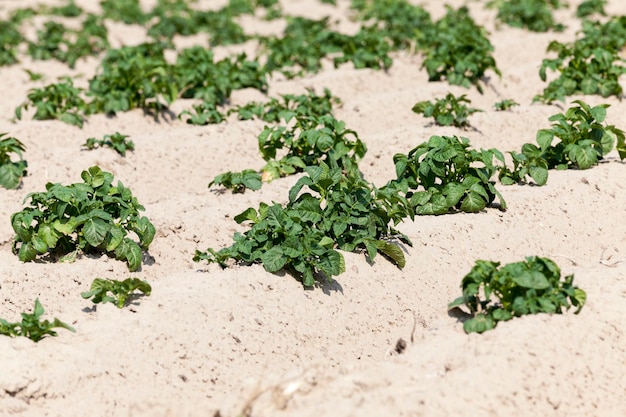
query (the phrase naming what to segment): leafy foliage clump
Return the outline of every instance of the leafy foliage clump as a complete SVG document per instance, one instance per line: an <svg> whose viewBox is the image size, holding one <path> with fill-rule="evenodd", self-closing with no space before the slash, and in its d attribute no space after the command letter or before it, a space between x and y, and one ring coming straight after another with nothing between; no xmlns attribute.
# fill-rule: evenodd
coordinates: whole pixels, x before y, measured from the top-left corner
<svg viewBox="0 0 626 417"><path fill-rule="evenodd" d="M17 55L17 49L24 39L19 30L17 24L12 21L0 21L0 67L14 64L18 62Z"/></svg>
<svg viewBox="0 0 626 417"><path fill-rule="evenodd" d="M379 251L402 268L405 262L402 250L389 240L399 239L408 244L409 240L388 224L392 221L399 222L403 215L398 213L396 201L389 201L382 199L373 186L360 178L343 174L340 167L331 168L322 162L319 166L309 166L305 168L306 176L301 178L289 192L289 202L286 206L261 204L258 209L250 208L234 218L239 223L250 222L252 226L247 232L235 234L233 245L218 251L209 248L206 252L195 251L194 261L216 262L225 268L229 259L249 264L260 262L268 272L277 272L282 269L288 270L301 280L305 286L314 286L316 281L323 282L345 271L345 260L337 248L348 251L365 250L372 261ZM301 192L306 188L310 192Z"/></svg>
<svg viewBox="0 0 626 417"><path fill-rule="evenodd" d="M0 133L0 186L9 189L15 189L20 185L22 177L26 175L27 167L27 162L23 159L22 154L25 150L24 143L13 137L2 138L8 134L6 133ZM12 154L17 155L20 159L16 161L12 160Z"/></svg>
<svg viewBox="0 0 626 417"><path fill-rule="evenodd" d="M412 47L426 29L432 26L432 20L430 15L423 7L414 5L405 0L352 0L351 4L351 8L357 11L359 19L366 22L366 27L376 31L385 38L390 40L393 49L406 49Z"/></svg>
<svg viewBox="0 0 626 417"><path fill-rule="evenodd" d="M482 210L498 197L501 210L506 210L506 203L491 179L497 171L497 166L493 162L494 158L504 163L504 158L501 152L495 149L478 151L470 148L470 144L467 138L440 136L432 136L428 141L419 145L406 154L395 154L394 159L397 178L386 185L388 189L400 190L407 198L411 208L416 215L438 215L456 211L475 213Z"/></svg>
<svg viewBox="0 0 626 417"><path fill-rule="evenodd" d="M498 10L497 19L501 22L513 27L524 28L536 32L545 32L552 30L559 33L565 29L564 25L555 22L552 12L552 10L557 8L562 7L561 0L493 0L488 3L488 7L497 7Z"/></svg>
<svg viewBox="0 0 626 417"><path fill-rule="evenodd" d="M457 97L449 92L444 98L435 100L435 102L427 101L422 101L415 104L411 110L416 113L422 114L426 117L434 117L436 125L444 126L448 126L452 125L456 127L463 128L469 127L469 122L468 117L472 114L481 110L469 107L465 103L469 104L472 102L464 95Z"/></svg>
<svg viewBox="0 0 626 417"><path fill-rule="evenodd" d="M548 52L555 52L558 57L551 59L544 59L539 72L540 78L545 82L547 78L547 70L556 71L559 77L551 81L541 94L536 96L533 100L547 103L551 103L556 100L564 101L565 97L576 94L599 95L606 97L613 95L620 97L623 91L619 81L620 76L626 73L625 59L621 57L621 50L626 44L626 16L612 17L607 23L583 21L583 31L584 36L570 43L551 42L547 48Z"/></svg>
<svg viewBox="0 0 626 417"><path fill-rule="evenodd" d="M94 304L111 302L119 308L123 308L131 298L135 296L135 290L140 292L146 296L150 296L152 288L147 281L136 278L128 278L123 281L99 278L95 278L92 282L89 292L82 292L81 295L85 300L91 298Z"/></svg>
<svg viewBox="0 0 626 417"><path fill-rule="evenodd" d="M149 19L149 15L142 10L139 0L101 0L100 3L104 18L122 22L126 24L137 24L142 25Z"/></svg>
<svg viewBox="0 0 626 417"><path fill-rule="evenodd" d="M113 114L137 108L154 111L157 118L160 111L177 98L178 91L173 69L171 65L167 63L164 56L165 44L151 43L145 43L135 46L127 46L117 49L109 49L101 64L99 73L90 80L88 95L94 98L87 105L87 113L102 113Z"/></svg>
<svg viewBox="0 0 626 417"><path fill-rule="evenodd" d="M84 113L87 106L82 96L84 89L75 87L71 78L67 77L60 82L55 84L50 84L42 88L31 89L28 94L25 102L16 108L15 113L17 120L21 119L22 115L22 110L28 110L30 106L36 108L36 111L32 118L36 120L47 120L58 119L67 123L81 127L84 122Z"/></svg>
<svg viewBox="0 0 626 417"><path fill-rule="evenodd" d="M607 154L616 148L619 154L620 160L626 158L626 145L624 132L613 125L603 124L606 117L606 110L609 106L605 104L592 107L581 101L575 100L576 106L570 107L566 112L553 115L549 119L552 123L551 129L542 129L537 132L537 145L528 143L523 145L521 153L510 152L514 162L514 166L512 170L505 168L500 171L500 179L503 184L510 184L524 182L527 176L531 177L537 185L544 185L547 181L549 169L566 169L570 168L587 169L595 165ZM555 138L559 140L553 144Z"/></svg>
<svg viewBox="0 0 626 417"><path fill-rule="evenodd" d="M345 127L345 123L329 115L325 115L318 118L305 116L295 117L295 121L292 125L267 127L262 131L258 138L260 154L267 163L263 170L263 179L269 181L299 172L309 166L316 166L323 162L332 167L339 167L352 174L358 171L358 160L364 156L367 150L366 146L360 139L355 131ZM284 155L278 159L279 151Z"/></svg>
<svg viewBox="0 0 626 417"><path fill-rule="evenodd" d="M325 88L324 95L320 96L316 95L312 89L309 89L307 94L302 94L298 95L290 94L281 95L280 99L272 98L267 102L250 102L245 105L236 107L228 112L228 114L237 113L239 120L249 120L255 117L269 123L278 123L282 121L288 123L293 117L308 117L315 118L331 114L333 110L333 105L341 103L340 99L332 95L331 91Z"/></svg>
<svg viewBox="0 0 626 417"><path fill-rule="evenodd" d="M473 332L480 333L495 328L499 322L529 314L547 313L552 314L560 314L574 305L578 314L586 302L586 292L573 285L574 275L567 275L562 280L560 268L550 259L535 256L527 257L525 261L507 264L501 267L499 262L479 260L463 279L461 284L463 295L449 304L449 310L465 305L472 317L464 322L464 329L467 334Z"/></svg>
<svg viewBox="0 0 626 417"><path fill-rule="evenodd" d="M11 224L16 234L13 244L13 251L22 262L28 262L44 254L64 256L63 260L72 259L79 251L85 253L104 253L117 259L126 261L130 270L135 271L140 268L142 260L142 249L147 250L155 235L155 228L147 217L140 216L138 212L144 210L130 190L119 181L116 186L112 185L113 175L95 166L81 173L84 182L66 186L48 183L45 192L28 193L29 206L11 216ZM132 231L139 237L139 244L126 236Z"/></svg>
<svg viewBox="0 0 626 417"><path fill-rule="evenodd" d="M134 143L126 138L130 136L122 134L118 132L113 133L115 134L110 134L104 135L103 139L88 138L83 146L88 150L92 150L98 147L110 147L122 156L125 156L127 150L134 151Z"/></svg>
<svg viewBox="0 0 626 417"><path fill-rule="evenodd" d="M576 10L576 16L579 18L587 18L595 14L603 16L607 16L604 8L607 4L607 0L585 0L579 4Z"/></svg>
<svg viewBox="0 0 626 417"><path fill-rule="evenodd" d="M0 318L0 334L12 337L22 336L30 339L35 342L38 342L46 336L57 336L57 332L52 329L57 328L63 328L70 331L75 332L74 328L56 318L51 322L48 320L41 321L41 317L45 311L38 298L35 302L33 313L21 313L22 318L21 322L10 322Z"/></svg>
<svg viewBox="0 0 626 417"><path fill-rule="evenodd" d="M500 76L501 74L492 55L494 49L487 36L486 29L476 24L469 14L467 7L461 7L456 11L447 5L447 14L423 34L423 44L417 46L425 51L425 58L423 64L429 74L429 81L440 81L445 78L451 85L458 85L468 88L473 85L482 93L482 88L478 82L485 76L486 71L490 69Z"/></svg>
<svg viewBox="0 0 626 417"><path fill-rule="evenodd" d="M515 106L519 106L519 103L512 99L504 99L494 104L494 107L496 111L505 111Z"/></svg>
<svg viewBox="0 0 626 417"><path fill-rule="evenodd" d="M37 30L37 42L28 42L28 53L33 59L42 60L55 59L68 64L73 69L78 59L89 56L93 56L105 50L109 47L108 36L108 32L101 17L89 13L84 21L80 30L72 30L60 23L52 21L45 22L43 30Z"/></svg>
<svg viewBox="0 0 626 417"><path fill-rule="evenodd" d="M227 189L231 189L233 193L243 193L247 188L254 191L260 189L262 185L262 177L258 172L251 169L247 169L240 172L233 172L229 171L218 175L209 183L208 187L212 187L214 185L220 185Z"/></svg>

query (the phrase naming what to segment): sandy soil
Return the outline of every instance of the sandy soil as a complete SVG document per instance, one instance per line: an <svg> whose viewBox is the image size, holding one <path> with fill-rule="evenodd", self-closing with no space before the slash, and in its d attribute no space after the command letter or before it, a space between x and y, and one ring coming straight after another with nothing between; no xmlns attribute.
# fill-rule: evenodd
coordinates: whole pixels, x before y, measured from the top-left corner
<svg viewBox="0 0 626 417"><path fill-rule="evenodd" d="M331 284L307 291L292 276L266 273L261 266L229 268L191 262L194 250L229 245L233 232L245 230L232 220L236 214L263 201L284 202L297 176L266 184L261 191L235 195L206 188L209 181L223 171L263 167L255 143L264 123L231 119L219 125L193 127L176 120L156 122L137 110L111 118L92 115L82 130L57 121L9 120L30 89L69 74L81 84L97 71L98 59L81 60L74 71L57 62L34 62L24 55L19 65L1 68L0 130L25 142L29 173L19 190L0 190L0 317L15 321L39 297L49 318L57 317L76 327L76 333L63 331L36 344L25 338L0 338L0 415L7 416L311 416L443 416L454 415L503 416L614 416L626 414L626 275L625 168L615 152L590 171L551 172L547 186L499 186L510 208L505 213L491 207L480 213L417 218L398 227L413 240L403 271L380 258L371 266L361 254L345 254L347 271ZM572 0L569 10L558 11L557 18L569 27L564 33L535 34L494 24L495 11L484 9L484 2L469 2L474 19L488 28L502 78L492 75L484 94L442 83L429 83L418 55L396 54L390 71L355 70L348 65L295 80L271 79L269 96L328 88L344 102L334 115L359 133L369 150L360 167L367 178L379 185L394 177L392 155L407 151L436 133L468 136L474 147L517 151L524 142L533 142L537 129L549 127L548 118L567 106L532 104L532 97L545 87L537 73L550 40L573 41L580 26L572 11L579 2ZM11 252L11 214L22 209L27 193L44 190L46 182L79 183L81 170L98 164L131 189L158 230L141 272L129 274L125 264L106 257L82 257L72 264L37 262L23 264ZM530 255L551 257L587 291L588 301L580 315L540 315L512 320L483 335L466 335L459 320L447 313L447 304L460 294L459 282L478 258L512 263ZM470 131L438 127L410 110L417 101L441 97L448 91L469 96L473 106L486 111L472 115ZM79 296L96 277L123 279L131 275L151 282L153 293L120 310L109 304L95 307ZM129 135L137 149L123 158L109 149L80 150L86 138L119 131ZM328 14L342 18L348 31L346 0L336 8L308 0L284 0L285 11L318 18ZM626 129L626 104L615 98L584 97L590 104L609 103L608 122ZM113 24L112 41L132 44L143 41L143 29ZM233 94L233 105L263 98L259 92L246 90ZM494 112L493 103L508 97L522 104L508 112ZM261 32L277 28L247 18L245 30ZM40 1L0 1L0 12ZM624 2L610 0L607 12L626 15ZM439 1L423 1L436 19L444 12ZM47 75L42 82L29 82L25 68ZM393 351L400 338L409 344L401 355ZM97 1L78 1L85 9L98 10ZM171 107L177 112L191 105L180 100Z"/></svg>

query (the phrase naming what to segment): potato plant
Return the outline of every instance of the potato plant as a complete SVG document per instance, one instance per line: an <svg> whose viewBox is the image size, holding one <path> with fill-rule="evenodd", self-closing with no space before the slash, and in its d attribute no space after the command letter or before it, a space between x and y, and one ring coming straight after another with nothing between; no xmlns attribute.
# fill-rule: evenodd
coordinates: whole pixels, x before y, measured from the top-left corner
<svg viewBox="0 0 626 417"><path fill-rule="evenodd" d="M70 331L75 332L74 328L56 318L52 321L46 320L40 320L45 311L39 300L36 298L33 313L21 313L22 318L21 322L8 322L7 320L0 318L0 334L12 337L22 336L30 339L35 342L38 342L46 336L57 336L57 332L52 329L59 328L63 328Z"/></svg>
<svg viewBox="0 0 626 417"><path fill-rule="evenodd" d="M487 36L486 29L476 24L469 14L467 7L461 7L456 11L447 5L447 14L423 34L423 43L417 47L424 50L425 57L422 67L427 70L430 81L436 81L447 80L449 84L462 86L467 88L474 86L482 93L480 82L487 70L492 70L497 76L501 75L492 54L494 49Z"/></svg>
<svg viewBox="0 0 626 417"><path fill-rule="evenodd" d="M553 115L549 119L553 126L549 129L542 129L537 132L537 145L528 143L523 145L521 153L509 152L513 160L514 166L512 170L503 166L500 170L499 178L503 184L509 184L525 182L527 175L531 177L537 185L544 185L547 181L549 169L566 169L570 168L587 169L593 166L613 149L617 149L620 159L626 158L625 132L615 126L604 123L606 116L606 110L609 106L605 104L591 107L582 101L574 100L575 106L570 107L566 112ZM553 144L556 138L557 142Z"/></svg>
<svg viewBox="0 0 626 417"><path fill-rule="evenodd" d="M238 223L251 222L251 228L243 234L237 233L231 246L216 251L210 248L203 252L197 250L193 260L214 262L226 268L229 259L248 264L260 262L268 272L277 272L282 269L288 270L301 280L304 286L314 286L316 281L323 282L345 271L345 261L337 248L348 251L364 250L372 261L377 253L381 253L401 268L405 265L404 253L393 241L397 239L410 245L410 240L392 227L390 223L396 224L409 215L406 202L397 193L393 199L384 199L394 193L379 193L372 185L358 177L343 174L341 167L332 168L322 162L319 166L309 166L305 168L306 175L299 180L289 192L289 202L286 206L261 203L258 209L250 208L234 218Z"/></svg>
<svg viewBox="0 0 626 417"><path fill-rule="evenodd" d="M74 86L72 79L68 77L55 84L50 84L42 88L31 89L28 94L26 101L15 109L15 116L19 121L22 117L22 111L34 107L36 110L33 116L34 120L47 120L58 119L69 124L81 127L85 121L84 114L86 107L86 103L82 96L83 89Z"/></svg>
<svg viewBox="0 0 626 417"><path fill-rule="evenodd" d="M461 128L466 128L470 126L468 118L474 113L483 111L467 106L472 102L464 95L457 97L450 93L441 99L437 99L433 102L427 100L416 103L411 110L418 114L422 114L426 117L430 117L434 118L436 124L442 126L448 126L452 125Z"/></svg>
<svg viewBox="0 0 626 417"><path fill-rule="evenodd" d="M135 292L138 291L145 296L150 296L152 288L147 281L136 278L128 278L122 281L102 278L97 278L93 280L89 291L80 293L84 299L92 299L94 304L103 303L114 303L118 308L122 308L134 297L140 295Z"/></svg>
<svg viewBox="0 0 626 417"><path fill-rule="evenodd" d="M500 321L507 321L524 315L542 313L559 314L572 307L576 307L575 314L579 313L586 301L586 292L573 285L574 275L569 275L562 278L560 268L550 259L535 256L527 257L525 261L507 264L501 267L499 262L479 260L462 280L461 284L463 295L449 304L449 309L465 306L472 317L465 321L463 326L466 333L481 333L495 328Z"/></svg>
<svg viewBox="0 0 626 417"><path fill-rule="evenodd" d="M89 253L103 253L126 262L130 271L135 271L140 268L142 260L142 249L147 250L155 235L155 228L147 217L140 216L138 212L144 210L130 190L120 182L113 186L113 175L95 166L81 173L82 182L66 186L60 184L47 183L45 192L28 193L29 206L11 216L11 224L16 234L13 244L13 251L23 263L32 261L41 255L62 256L62 260L72 259L78 252ZM131 232L139 237L138 243L126 236Z"/></svg>
<svg viewBox="0 0 626 417"><path fill-rule="evenodd" d="M24 143L13 137L2 138L8 134L6 133L0 133L0 186L9 189L15 189L20 185L22 177L26 175L27 169L27 161L24 160L22 154L25 150ZM19 159L14 161L12 157L16 155Z"/></svg>
<svg viewBox="0 0 626 417"><path fill-rule="evenodd" d="M95 149L99 147L107 147L111 148L115 151L122 156L125 156L127 150L132 151L135 149L134 144L131 140L126 139L130 136L122 134L118 132L113 133L115 134L110 134L104 135L103 139L89 138L86 141L83 145L87 150L91 150Z"/></svg>
<svg viewBox="0 0 626 417"><path fill-rule="evenodd" d="M395 154L394 159L397 178L384 187L403 191L415 215L438 215L456 211L477 213L498 198L500 209L506 210L506 203L503 197L495 188L495 181L490 180L497 173L497 167L493 162L494 158L502 162L504 158L501 152L495 149L477 151L471 148L468 138L433 136L428 141L417 146L406 154Z"/></svg>
<svg viewBox="0 0 626 417"><path fill-rule="evenodd" d="M494 7L498 9L497 20L512 27L525 28L531 31L538 32L545 32L552 30L556 32L560 32L564 30L565 26L556 22L553 17L552 10L563 6L560 0L493 0L488 3L488 7Z"/></svg>

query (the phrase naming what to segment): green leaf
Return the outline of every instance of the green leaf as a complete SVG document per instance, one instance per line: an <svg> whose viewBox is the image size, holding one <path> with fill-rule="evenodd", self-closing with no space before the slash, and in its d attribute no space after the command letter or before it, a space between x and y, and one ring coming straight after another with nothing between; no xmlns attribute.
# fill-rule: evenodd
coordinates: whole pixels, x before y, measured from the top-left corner
<svg viewBox="0 0 626 417"><path fill-rule="evenodd" d="M388 257L400 268L404 268L406 263L404 254L402 250L398 245L383 241L378 240L375 244L377 249Z"/></svg>
<svg viewBox="0 0 626 417"><path fill-rule="evenodd" d="M96 247L100 246L104 241L107 234L110 229L110 225L105 221L99 218L92 218L87 220L83 226L83 234L85 239L91 246Z"/></svg>
<svg viewBox="0 0 626 417"><path fill-rule="evenodd" d="M283 249L279 246L274 246L263 254L261 258L264 267L268 272L273 273L277 272L282 269L285 265L288 259L283 253Z"/></svg>
<svg viewBox="0 0 626 417"><path fill-rule="evenodd" d="M465 333L482 333L488 330L490 330L496 327L496 322L492 317L485 315L478 315L473 318L466 320L463 325Z"/></svg>
<svg viewBox="0 0 626 417"><path fill-rule="evenodd" d="M540 290L545 289L550 287L550 283L542 273L535 271L529 270L531 271L524 271L521 275L513 276L512 279L516 284L522 287L527 288Z"/></svg>

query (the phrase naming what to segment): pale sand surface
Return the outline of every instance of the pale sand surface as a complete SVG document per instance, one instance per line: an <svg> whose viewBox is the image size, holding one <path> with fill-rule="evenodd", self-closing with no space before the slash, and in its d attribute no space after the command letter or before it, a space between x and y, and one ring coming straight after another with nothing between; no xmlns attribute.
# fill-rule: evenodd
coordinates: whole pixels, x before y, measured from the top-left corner
<svg viewBox="0 0 626 417"><path fill-rule="evenodd" d="M0 338L0 416L211 416L219 410L222 417L246 414L253 416L626 416L626 221L625 166L614 153L589 171L551 172L546 187L497 185L510 207L505 213L491 207L480 213L417 218L398 227L414 241L402 271L380 257L371 266L362 254L345 254L347 271L326 287L307 290L289 275L267 273L259 266L229 268L191 262L194 250L229 245L233 232L246 230L232 221L235 215L262 202L284 202L297 176L274 181L256 192L218 194L206 186L214 176L225 171L263 167L256 145L263 122L229 120L224 124L194 127L176 120L156 122L137 110L112 118L92 115L82 130L57 121L9 121L30 88L51 82L61 75L77 76L79 86L95 73L99 59L80 60L75 71L57 62L35 62L24 56L19 65L1 68L0 130L25 142L29 173L19 190L0 190L0 318L17 319L39 297L49 318L57 317L76 327L76 333L63 331L36 344L27 339ZM467 135L475 148L518 150L524 142L534 142L536 130L549 127L548 117L567 108L567 104L543 105L530 102L544 87L537 73L550 40L573 41L580 22L572 16L578 1L571 1L570 9L557 12L557 18L568 25L566 32L538 34L494 25L495 11L484 9L484 2L468 2L474 19L488 28L502 79L492 74L484 94L442 83L429 83L419 55L397 54L388 73L345 66L294 80L271 79L269 96L328 88L344 102L334 115L357 132L370 149L360 167L368 179L380 186L394 176L392 156L407 151L436 134ZM22 263L10 252L13 233L9 219L30 192L43 191L47 182L79 183L81 170L99 164L132 190L158 231L141 272L130 274L124 263L105 257L82 257L72 264ZM447 304L460 294L460 281L477 258L512 263L530 255L549 256L587 292L588 300L580 315L540 315L511 320L482 335L466 335L459 320L447 314ZM468 95L473 106L486 111L471 116L471 130L437 127L410 109L418 101L440 97L449 92ZM150 281L154 292L120 311L111 304L96 306L80 297L95 277L122 279L132 276ZM341 1L338 8L303 0L282 1L286 12L318 18L330 14L342 17L341 27L348 31L354 28L347 19L348 1ZM119 131L129 135L137 149L123 158L109 149L80 150L87 138ZM615 98L583 97L590 104L609 103L608 122L626 129L626 104ZM112 41L131 44L143 41L143 29L113 24ZM268 33L279 27L247 18L244 27L250 32ZM234 93L233 105L264 98L258 91L247 90ZM508 112L494 112L493 103L509 97L522 104ZM0 1L0 12L40 1ZM607 9L611 14L626 14L626 3L611 0ZM424 6L439 18L444 7L437 1L426 1ZM43 82L30 82L24 68L46 74ZM409 343L403 354L392 354L400 337ZM79 5L97 12L97 1L78 1ZM180 100L171 107L177 113L191 104Z"/></svg>

